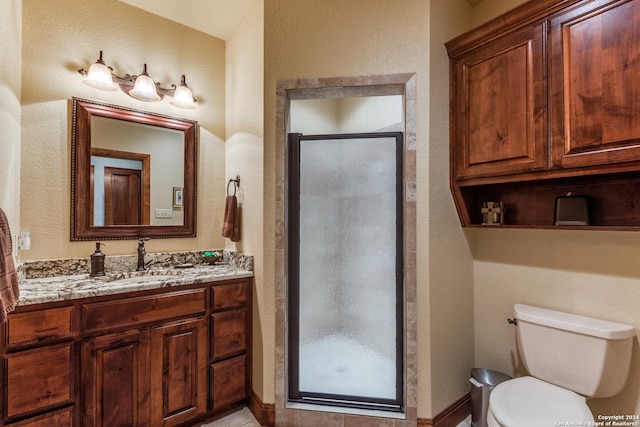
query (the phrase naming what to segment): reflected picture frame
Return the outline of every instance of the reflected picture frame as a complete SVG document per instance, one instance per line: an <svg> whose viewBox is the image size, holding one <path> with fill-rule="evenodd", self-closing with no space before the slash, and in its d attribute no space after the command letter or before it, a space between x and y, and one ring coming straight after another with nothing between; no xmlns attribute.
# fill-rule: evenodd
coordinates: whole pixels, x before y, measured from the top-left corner
<svg viewBox="0 0 640 427"><path fill-rule="evenodd" d="M173 187L173 208L181 208L183 205L183 188L181 187Z"/></svg>

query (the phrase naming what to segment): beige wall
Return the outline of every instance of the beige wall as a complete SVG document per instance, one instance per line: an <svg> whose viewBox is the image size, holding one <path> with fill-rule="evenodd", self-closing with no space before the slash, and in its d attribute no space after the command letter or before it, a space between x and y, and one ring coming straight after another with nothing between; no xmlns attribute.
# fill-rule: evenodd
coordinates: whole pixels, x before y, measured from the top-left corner
<svg viewBox="0 0 640 427"><path fill-rule="evenodd" d="M431 387L433 410L431 415L435 416L455 400L469 391L469 371L474 365L472 350L474 344L473 327L473 274L471 254L461 229L449 187L449 63L444 43L469 28L471 11L467 0L431 0L430 53L430 71L429 160L428 169L418 169L418 183L429 183L429 201L418 198L418 219L424 221L429 228L429 265L418 263L418 274L428 274L430 287L428 328L419 329L419 334L430 335L431 371L431 383L425 385ZM419 285L418 296L421 301L421 289ZM426 386L419 382L420 389Z"/></svg>
<svg viewBox="0 0 640 427"><path fill-rule="evenodd" d="M513 316L513 304L524 303L630 324L640 332L640 248L640 234L627 232L544 230L494 230L466 229L465 233L472 248L474 262L475 362L477 366L491 368L511 374L523 374L516 347L513 327L506 323L506 319ZM640 348L635 337L630 380L622 393L612 398L592 400L588 403L595 415L640 414ZM474 26L524 2L520 0L485 0L473 9Z"/></svg>
<svg viewBox="0 0 640 427"><path fill-rule="evenodd" d="M417 174L418 228L417 232L418 272L418 417L430 418L468 392L468 372L472 365L473 342L472 335L472 280L469 250L458 225L450 218L455 215L448 191L447 178L439 178L435 189L430 183L432 166L435 174L448 176L447 131L434 131L438 148L430 149L430 108L444 109L438 118L447 120L448 111L447 80L439 82L445 86L445 95L435 99L430 95L430 3L420 0L398 2L387 0L320 1L266 0L265 8L265 280L273 281L275 260L275 164L276 83L279 79L358 76L414 72L417 76ZM446 11L449 1L442 0L437 10ZM431 313L433 308L443 318L435 319ZM431 223L430 214L436 220L444 219L443 223ZM437 206L430 205L431 196L438 202ZM446 65L446 55L438 60ZM433 235L443 240L431 241ZM458 19L450 14L445 19Z"/></svg>
<svg viewBox="0 0 640 427"><path fill-rule="evenodd" d="M473 7L472 18L472 27L478 26L502 14L511 9L512 9L525 2L527 0L485 0Z"/></svg>
<svg viewBox="0 0 640 427"><path fill-rule="evenodd" d="M275 87L277 79L370 75L416 72L418 81L417 177L418 261L418 417L431 418L468 391L468 369L472 366L488 367L510 373L519 372L513 330L505 323L514 303L523 302L629 323L640 329L640 285L640 236L636 233L539 230L461 230L448 191L448 72L444 41L523 2L518 0L486 0L471 10L466 0L354 0L347 2L339 0L258 0L227 45L226 58L224 42L113 0L92 1L57 0L54 5L36 0L8 0L0 6L0 27L8 29L0 42L0 102L0 152L10 154L0 157L0 206L7 211L15 233L20 226L32 230L32 250L20 253L23 260L90 255L92 243L69 243L69 97L78 96L200 121L198 238L149 241L150 252L219 247L234 248L255 256L254 343L254 390L265 402L274 403L275 159ZM141 103L121 93L98 92L82 84L77 70L94 62L100 49L105 50L105 60L120 73L139 73L145 61L153 77L166 84L175 82L183 72L200 103L195 111L176 110L165 101L157 104ZM219 237L226 179L241 174L240 199L244 206L243 239L237 246ZM635 340L631 381L619 397L589 403L596 414L632 414L640 412L640 354ZM130 241L111 241L106 254L134 253L135 247ZM264 37L264 65L261 50Z"/></svg>
<svg viewBox="0 0 640 427"><path fill-rule="evenodd" d="M506 323L506 319L513 316L513 304L523 303L630 324L640 331L640 262L640 235L634 233L599 231L547 230L497 230L467 229L466 233L472 246L474 255L476 364L511 374L522 374L515 342L514 328ZM635 337L630 380L622 393L612 398L588 401L595 415L640 414L640 349Z"/></svg>
<svg viewBox="0 0 640 427"><path fill-rule="evenodd" d="M20 134L21 66L21 45L22 9L21 0L8 0L0 3L0 27L3 33L0 41L0 93L0 208L6 213L14 240L14 245L18 245L14 238L20 231L20 149L21 145Z"/></svg>
<svg viewBox="0 0 640 427"><path fill-rule="evenodd" d="M21 226L31 230L31 251L21 251L22 259L43 259L88 256L92 251L92 242L69 242L70 120L70 98L74 96L93 99L123 106L196 120L200 123L200 139L198 185L198 237L194 239L159 239L148 242L147 247L150 252L220 248L225 244L220 234L223 212L225 156L224 152L225 126L225 45L223 41L115 0L88 2L80 0L59 0L55 2L23 0L22 99ZM119 74L139 74L145 62L152 77L167 87L172 83L179 84L180 74L186 74L187 81L199 102L196 110L180 110L170 105L166 99L158 103L147 103L135 100L120 91L110 92L99 91L82 84L78 69L86 68L97 59L99 50L104 50L104 59ZM135 244L130 241L111 241L105 249L107 255L135 253Z"/></svg>
<svg viewBox="0 0 640 427"><path fill-rule="evenodd" d="M241 176L241 184L237 195L242 207L241 242L235 243L226 240L226 247L254 256L253 341L252 365L253 390L264 402L273 402L274 378L274 307L272 283L264 280L263 247L263 168L264 148L263 139L264 131L263 84L264 80L263 27L264 0L256 0L231 38L227 40L226 59L227 80L226 85L226 182L237 175Z"/></svg>

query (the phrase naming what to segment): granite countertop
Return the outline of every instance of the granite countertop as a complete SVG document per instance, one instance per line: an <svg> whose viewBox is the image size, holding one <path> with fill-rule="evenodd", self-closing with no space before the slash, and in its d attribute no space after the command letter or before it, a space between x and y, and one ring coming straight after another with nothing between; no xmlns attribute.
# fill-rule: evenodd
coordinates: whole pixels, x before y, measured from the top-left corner
<svg viewBox="0 0 640 427"><path fill-rule="evenodd" d="M59 276L27 279L20 281L19 286L20 291L19 306L117 294L126 292L173 287L238 278L253 277L253 272L251 270L225 264L213 265L198 264L191 268L165 268L154 270L149 270L141 275L137 272L107 273L106 278L91 277L87 274Z"/></svg>

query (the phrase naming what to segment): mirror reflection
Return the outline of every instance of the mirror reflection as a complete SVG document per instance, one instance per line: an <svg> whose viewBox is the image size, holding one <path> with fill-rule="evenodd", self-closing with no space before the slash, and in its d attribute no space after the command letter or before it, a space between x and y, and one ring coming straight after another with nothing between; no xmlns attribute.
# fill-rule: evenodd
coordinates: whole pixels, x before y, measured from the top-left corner
<svg viewBox="0 0 640 427"><path fill-rule="evenodd" d="M71 240L110 239L135 238L140 236L161 237L195 237L196 192L197 122L105 104L73 97L72 150Z"/></svg>
<svg viewBox="0 0 640 427"><path fill-rule="evenodd" d="M183 133L180 131L102 117L94 117L91 126L91 160L93 199L93 226L116 225L183 225L182 206L174 200L173 187L184 187L184 172Z"/></svg>

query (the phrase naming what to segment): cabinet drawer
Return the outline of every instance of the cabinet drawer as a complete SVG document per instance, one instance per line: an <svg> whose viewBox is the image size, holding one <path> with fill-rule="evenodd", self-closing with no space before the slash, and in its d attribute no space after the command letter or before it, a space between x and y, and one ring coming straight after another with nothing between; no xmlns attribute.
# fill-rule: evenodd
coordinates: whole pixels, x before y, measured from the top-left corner
<svg viewBox="0 0 640 427"><path fill-rule="evenodd" d="M8 320L6 344L8 347L55 339L72 337L74 330L74 323L73 319L74 307L65 307L13 314L10 315Z"/></svg>
<svg viewBox="0 0 640 427"><path fill-rule="evenodd" d="M212 408L216 410L237 402L248 396L246 380L247 380L247 357L245 355L210 365L211 385L210 395L212 400Z"/></svg>
<svg viewBox="0 0 640 427"><path fill-rule="evenodd" d="M205 312L205 289L196 289L170 293L114 300L105 302L90 303L82 306L82 318L83 332L95 331L159 321L191 314Z"/></svg>
<svg viewBox="0 0 640 427"><path fill-rule="evenodd" d="M8 418L47 408L73 403L74 394L73 343L62 345L54 346L10 354L5 356L7 369L7 393L5 398L6 412Z"/></svg>
<svg viewBox="0 0 640 427"><path fill-rule="evenodd" d="M212 306L213 310L218 310L245 306L248 304L249 292L249 287L248 282L243 282L227 285L213 286L212 291Z"/></svg>
<svg viewBox="0 0 640 427"><path fill-rule="evenodd" d="M76 424L73 423L73 407L71 407L63 410L47 414L10 425L14 427L72 427Z"/></svg>
<svg viewBox="0 0 640 427"><path fill-rule="evenodd" d="M212 359L221 359L247 350L247 308L238 309L212 314L212 352Z"/></svg>

